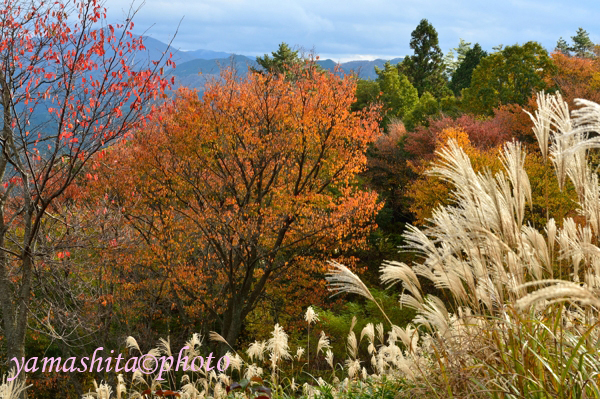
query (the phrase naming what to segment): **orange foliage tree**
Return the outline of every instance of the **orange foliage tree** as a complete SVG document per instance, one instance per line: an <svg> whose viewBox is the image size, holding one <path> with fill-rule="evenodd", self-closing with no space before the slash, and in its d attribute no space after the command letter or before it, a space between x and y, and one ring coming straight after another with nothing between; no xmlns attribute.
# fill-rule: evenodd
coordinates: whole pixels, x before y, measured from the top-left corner
<svg viewBox="0 0 600 399"><path fill-rule="evenodd" d="M434 208L439 205L447 205L450 198L450 186L445 182L439 178L428 175L427 171L437 160L437 152L446 146L447 141L451 139L456 141L465 151L476 165L482 166L488 161L492 161L498 157L486 156L484 155L493 150L488 149L486 150L476 148L472 143L467 132L460 126L448 127L435 134L432 138L434 148L428 163L411 163L414 170L419 176L410 184L407 195L412 199L412 203L410 207L411 212L415 215L415 222L418 224L425 224L428 217L430 217ZM497 169L499 165L488 164L486 166Z"/></svg>
<svg viewBox="0 0 600 399"><path fill-rule="evenodd" d="M119 260L128 271L122 275L137 276L130 286L169 296L176 308L191 319L210 316L230 345L235 344L242 330L243 322L275 284L312 285L309 274L324 271L323 255L338 253L363 242L367 233L374 228L374 217L380 207L376 193L360 190L355 177L366 165L366 150L379 133L376 109L352 113L356 80L321 71L311 62L299 68L293 82L283 76L251 73L241 81L227 72L220 81L208 85L201 100L194 91L179 90L176 100L161 113L160 121L136 133L131 141L111 151L104 160L100 182L107 185L107 195L114 199L116 209L123 213L145 244Z"/></svg>
<svg viewBox="0 0 600 399"><path fill-rule="evenodd" d="M555 85L569 105L570 109L576 109L574 99L581 98L596 102L600 102L600 58L586 58L566 55L560 52L554 52L552 57L556 66L554 74L548 78L548 82ZM600 164L600 151L597 149L590 149L590 161L596 166Z"/></svg>
<svg viewBox="0 0 600 399"><path fill-rule="evenodd" d="M148 67L133 62L136 52L144 49L141 39L132 37L133 23L128 20L126 26L103 26L107 10L96 0L42 2L36 1L4 0L0 9L0 104L2 110L0 168L0 309L8 359L23 357L29 317L44 300L34 296L34 289L40 294L45 283L60 271L46 265L58 266L56 259L68 255L63 241L55 241L49 231L60 232L72 229L62 201L91 158L106 146L120 139L131 129L145 121L148 114L144 107L168 86L167 81L161 78L159 63Z"/></svg>
<svg viewBox="0 0 600 399"><path fill-rule="evenodd" d="M547 82L549 86L555 86L561 93L564 98L569 104L570 107L574 108L574 99L581 98L596 102L600 102L600 59L596 58L588 58L572 57L559 52L554 52L552 57L555 68L552 74L546 77Z"/></svg>

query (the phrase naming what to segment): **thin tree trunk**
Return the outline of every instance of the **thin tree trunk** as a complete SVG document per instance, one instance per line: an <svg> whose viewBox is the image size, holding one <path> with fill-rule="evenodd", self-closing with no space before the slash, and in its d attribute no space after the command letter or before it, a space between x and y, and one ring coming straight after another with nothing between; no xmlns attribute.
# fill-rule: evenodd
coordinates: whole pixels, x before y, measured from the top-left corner
<svg viewBox="0 0 600 399"><path fill-rule="evenodd" d="M229 302L229 305L224 317L222 332L222 336L231 346L235 348L238 339L241 333L243 320L242 313L242 301L236 298L232 298ZM230 349L225 345L220 345L219 350L219 357L223 356Z"/></svg>

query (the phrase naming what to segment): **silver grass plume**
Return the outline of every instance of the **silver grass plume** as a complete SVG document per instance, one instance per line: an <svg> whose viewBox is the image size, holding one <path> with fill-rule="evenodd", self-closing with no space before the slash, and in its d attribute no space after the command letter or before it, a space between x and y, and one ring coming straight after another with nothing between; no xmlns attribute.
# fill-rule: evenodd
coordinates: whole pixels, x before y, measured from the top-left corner
<svg viewBox="0 0 600 399"><path fill-rule="evenodd" d="M166 340L162 338L159 339L158 349L160 350L162 354L164 354L168 356L172 356L170 345L170 338L169 336Z"/></svg>
<svg viewBox="0 0 600 399"><path fill-rule="evenodd" d="M117 395L117 399L121 399L122 397L126 392L126 387L124 379L121 373L120 372L117 376L117 386L116 391Z"/></svg>
<svg viewBox="0 0 600 399"><path fill-rule="evenodd" d="M382 283L387 284L389 288L398 282L402 283L402 287L410 292L412 296L416 296L419 300L423 300L420 296L421 286L417 276L413 269L404 263L393 261L384 261L380 269Z"/></svg>
<svg viewBox="0 0 600 399"><path fill-rule="evenodd" d="M334 267L326 275L326 279L328 283L328 289L334 292L333 296L342 293L352 293L360 295L374 302L389 323L392 324L388 317L376 299L375 299L366 286L354 273L345 266L335 261L329 260L328 264Z"/></svg>
<svg viewBox="0 0 600 399"><path fill-rule="evenodd" d="M305 353L305 349L302 347L298 347L296 351L296 353L295 357L297 361L301 361L300 360L304 354Z"/></svg>
<svg viewBox="0 0 600 399"><path fill-rule="evenodd" d="M139 352L141 353L141 351L137 342L135 338L131 336L128 336L126 340L126 347L131 350L131 349L135 349Z"/></svg>
<svg viewBox="0 0 600 399"><path fill-rule="evenodd" d="M357 358L353 360L347 359L345 363L348 370L348 376L351 378L355 378L359 373L361 369L360 362Z"/></svg>
<svg viewBox="0 0 600 399"><path fill-rule="evenodd" d="M571 125L569 111L567 103L563 100L559 93L554 95L545 93L543 91L537 94L537 109L535 112L535 116L530 113L525 111L530 117L534 124L533 131L537 140L544 160L548 159L548 154L551 137L553 134L570 130Z"/></svg>
<svg viewBox="0 0 600 399"><path fill-rule="evenodd" d="M227 341L226 339L216 332L214 331L210 331L209 334L209 339L214 342L220 342L226 344L229 348L233 350L233 349Z"/></svg>
<svg viewBox="0 0 600 399"><path fill-rule="evenodd" d="M368 289L358 276L357 276L345 266L335 261L330 261L326 262L333 267L326 276L326 279L329 284L328 289L335 292L333 296L341 293L352 293L360 295L375 302L374 298Z"/></svg>
<svg viewBox="0 0 600 399"><path fill-rule="evenodd" d="M251 364L253 365L248 365L244 374L244 378L248 379L246 380L251 380L253 376L254 377L261 377L263 373L263 369L255 364Z"/></svg>
<svg viewBox="0 0 600 399"><path fill-rule="evenodd" d="M384 328L383 323L378 323L376 327L378 340L379 340L382 345L385 343L384 332Z"/></svg>
<svg viewBox="0 0 600 399"><path fill-rule="evenodd" d="M319 321L319 317L318 315L311 306L309 306L306 311L305 316L305 320L310 326L310 324L314 324L317 321Z"/></svg>
<svg viewBox="0 0 600 399"><path fill-rule="evenodd" d="M334 357L333 352L332 353L331 349L327 349L325 357L326 362L327 362L332 369L334 369L334 365L333 361Z"/></svg>
<svg viewBox="0 0 600 399"><path fill-rule="evenodd" d="M528 283L527 286L545 284L553 284L530 293L517 301L517 306L521 309L526 309L538 303L543 301L546 306L553 303L566 301L573 302L577 302L583 305L591 305L596 307L600 307L600 300L597 294L596 295L589 289L580 285L580 284L562 280L544 280L536 282Z"/></svg>
<svg viewBox="0 0 600 399"><path fill-rule="evenodd" d="M289 352L288 335L279 324L276 324L271 334L272 336L267 342L267 349L271 354L271 359L274 370L278 362L283 359L291 359L292 357Z"/></svg>
<svg viewBox="0 0 600 399"><path fill-rule="evenodd" d="M261 361L264 359L264 354L266 347L267 343L264 341L255 341L254 343L250 344L249 348L246 351L251 361L252 361L256 358Z"/></svg>
<svg viewBox="0 0 600 399"><path fill-rule="evenodd" d="M351 332L353 330L357 323L357 319L355 315L352 318L350 327L349 331Z"/></svg>
<svg viewBox="0 0 600 399"><path fill-rule="evenodd" d="M324 331L321 331L321 332L317 347L317 354L319 354L322 350L326 350L331 348L329 339L326 335Z"/></svg>
<svg viewBox="0 0 600 399"><path fill-rule="evenodd" d="M362 329L360 339L361 343L363 338L366 335L369 341L369 342L373 343L375 339L375 329L373 323L369 323Z"/></svg>
<svg viewBox="0 0 600 399"><path fill-rule="evenodd" d="M347 342L347 348L350 355L353 359L356 359L358 352L358 345L356 337L354 331L350 331L348 335Z"/></svg>
<svg viewBox="0 0 600 399"><path fill-rule="evenodd" d="M5 399L19 399L24 391L33 385L26 386L25 381L19 378L15 378L16 374L16 371L13 367L8 374L8 378L12 379L11 381L7 381L7 375L3 376L2 384L0 386L0 398Z"/></svg>

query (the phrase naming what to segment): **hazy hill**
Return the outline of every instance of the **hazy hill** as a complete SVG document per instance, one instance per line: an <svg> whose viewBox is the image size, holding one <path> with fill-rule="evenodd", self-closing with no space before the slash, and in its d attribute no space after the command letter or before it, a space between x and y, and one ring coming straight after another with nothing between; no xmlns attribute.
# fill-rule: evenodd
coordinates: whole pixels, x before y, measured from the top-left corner
<svg viewBox="0 0 600 399"><path fill-rule="evenodd" d="M146 57L150 60L158 60L165 51L172 52L176 67L171 73L176 79L176 86L184 86L201 89L208 80L218 78L221 70L228 67L233 67L238 75L245 76L249 67L259 68L255 58L242 55L232 55L224 52L201 49L190 51L179 51L175 49L169 49L168 44L144 35L145 53L135 56L142 60ZM378 59L370 61L361 60L344 62L338 65L344 74L355 73L362 79L375 79L377 76L375 72L375 66L382 68L387 60ZM330 59L326 59L316 62L324 68L333 71L338 63ZM389 61L393 64L401 62L403 58L396 58Z"/></svg>
<svg viewBox="0 0 600 399"><path fill-rule="evenodd" d="M188 54L187 52L179 51L173 48L169 48L168 44L162 42L156 39L147 36L143 36L143 43L147 50L143 53L136 56L142 56L142 55L150 60L156 60L160 59L167 50L173 54L173 60L177 65L199 58Z"/></svg>
<svg viewBox="0 0 600 399"><path fill-rule="evenodd" d="M175 77L177 86L181 85L201 89L208 80L218 78L221 70L229 67L233 67L239 76L245 76L249 67L259 68L254 58L250 58L242 55L234 55L226 58L214 59L197 59L185 62L180 62L172 73ZM363 79L375 79L377 76L375 72L375 66L382 68L386 61L379 59L371 61L352 61L339 64L343 73L349 74L356 73ZM326 69L333 71L338 64L334 61L330 59L320 60L317 63ZM400 62L402 58L397 58L390 61L393 64ZM189 53L182 53L186 55Z"/></svg>
<svg viewBox="0 0 600 399"><path fill-rule="evenodd" d="M174 72L175 77L183 77L190 74L214 74L218 75L222 69L232 67L241 75L246 75L248 67L258 67L256 61L245 56L241 55L234 55L225 58L205 60L207 59L197 59L182 63L177 66Z"/></svg>
<svg viewBox="0 0 600 399"><path fill-rule="evenodd" d="M168 44L148 36L143 36L143 40L146 50L135 53L134 69L150 66L152 61L161 59L165 60L170 52L177 67L166 73L175 77L175 87L182 86L199 89L201 91L207 81L219 78L221 70L232 66L239 76L246 76L249 67L259 68L255 58L242 55L232 55L224 52L202 49L191 51L181 51L174 48L170 48ZM382 68L386 60L377 59L372 61L351 61L339 64L342 74L357 73L362 79L376 79L375 66ZM324 68L332 71L339 65L334 60L326 59L316 62ZM394 64L400 62L401 58L390 60ZM101 75L101 71L94 71L91 75ZM122 32L114 32L117 36ZM108 48L108 54L112 51Z"/></svg>
<svg viewBox="0 0 600 399"><path fill-rule="evenodd" d="M210 50L205 50L199 49L201 50L189 51L185 52L186 55L192 57L192 59L221 59L229 57L231 55L230 53L214 51Z"/></svg>
<svg viewBox="0 0 600 399"><path fill-rule="evenodd" d="M358 73L361 78L366 79L373 79L377 78L375 71L375 66L382 69L387 60L378 59L371 61L358 60L360 61L351 61L341 64L345 72L348 73L352 71ZM394 58L396 59L389 60L392 65L402 62L403 58Z"/></svg>
<svg viewBox="0 0 600 399"><path fill-rule="evenodd" d="M143 36L143 41L146 48L145 56L152 60L158 60L167 50L173 54L173 60L177 65L186 62L198 59L219 59L228 58L231 54L223 52L201 49L190 51L183 51L173 48L169 48L168 44L148 36Z"/></svg>

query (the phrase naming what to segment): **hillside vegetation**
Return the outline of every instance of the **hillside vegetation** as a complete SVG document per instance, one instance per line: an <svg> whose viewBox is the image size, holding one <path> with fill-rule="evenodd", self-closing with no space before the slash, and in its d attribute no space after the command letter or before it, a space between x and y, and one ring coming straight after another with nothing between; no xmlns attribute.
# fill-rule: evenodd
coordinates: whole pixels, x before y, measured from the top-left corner
<svg viewBox="0 0 600 399"><path fill-rule="evenodd" d="M234 398L257 399L294 398L345 399L386 398L599 398L600 218L600 51L583 28L550 51L534 41L495 48L492 53L463 40L444 57L435 28L424 18L407 39L412 53L399 59L337 64L283 44L269 54L253 59L202 50L172 54L167 45L132 33L134 23L107 25L102 4L93 0L47 3L6 0L0 16L0 103L3 111L0 168L0 398Z"/></svg>

